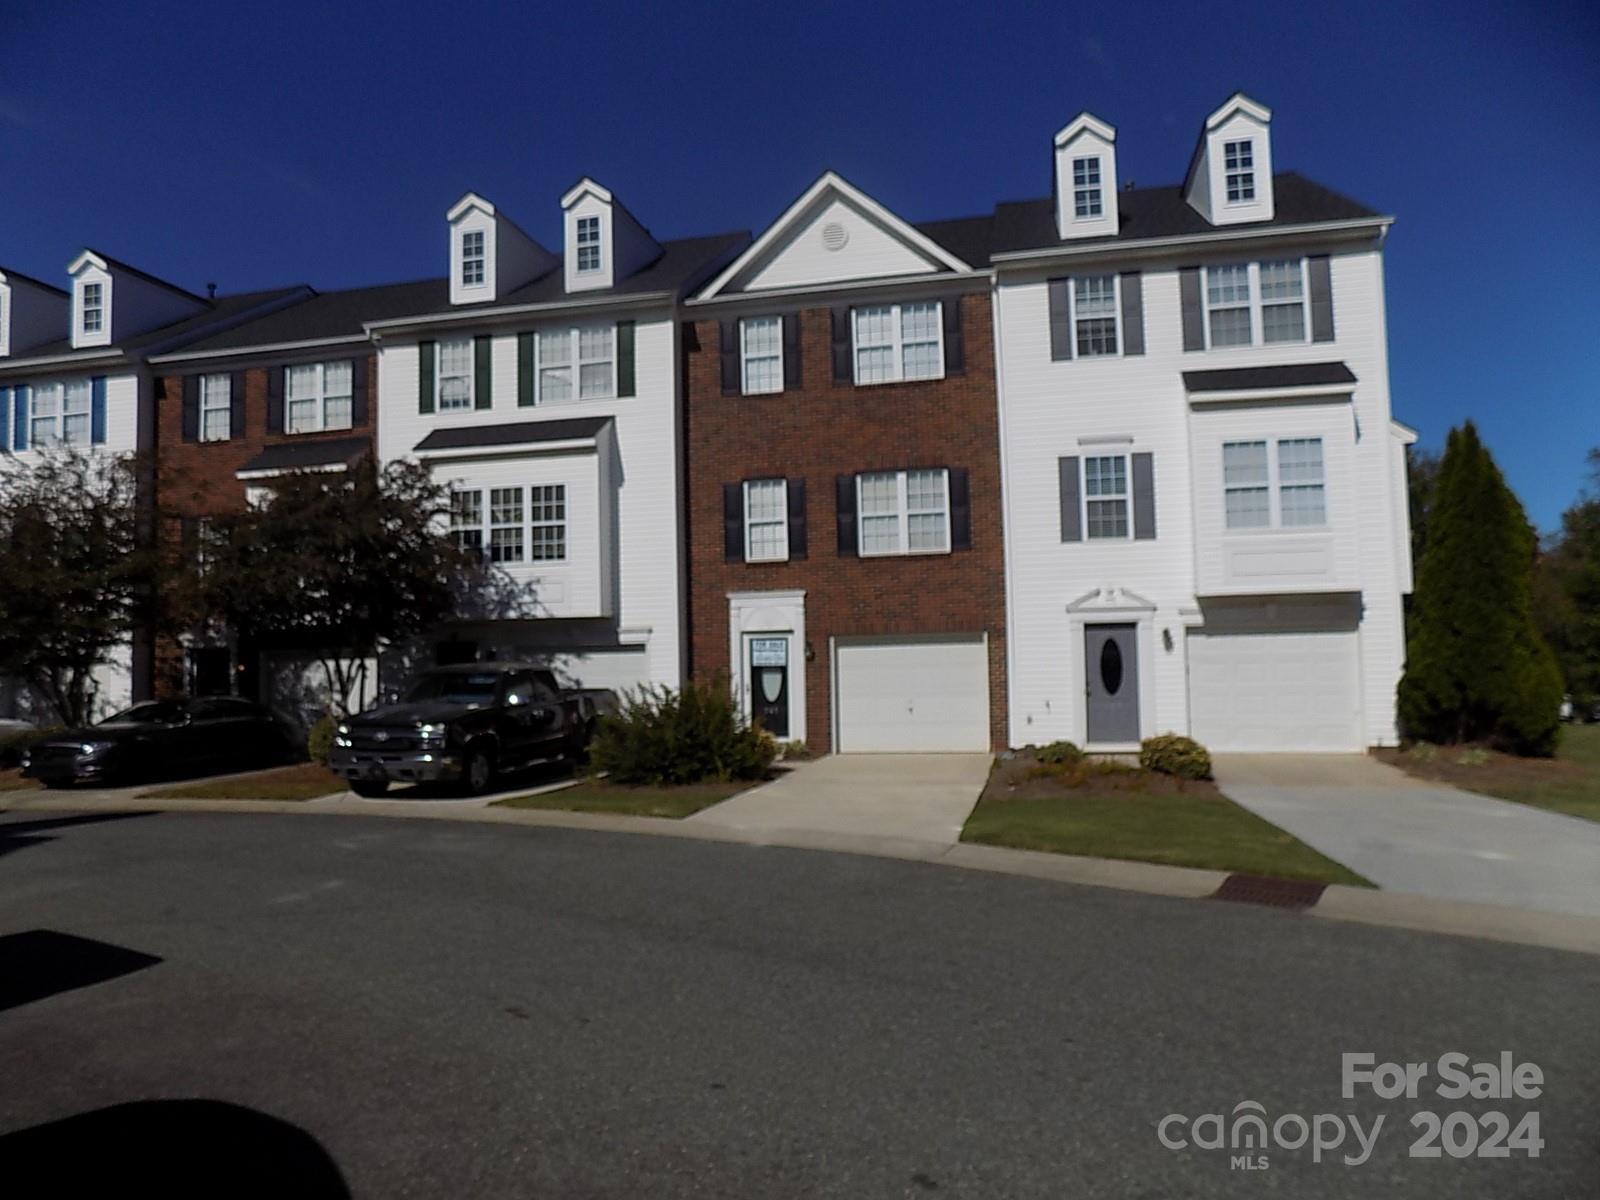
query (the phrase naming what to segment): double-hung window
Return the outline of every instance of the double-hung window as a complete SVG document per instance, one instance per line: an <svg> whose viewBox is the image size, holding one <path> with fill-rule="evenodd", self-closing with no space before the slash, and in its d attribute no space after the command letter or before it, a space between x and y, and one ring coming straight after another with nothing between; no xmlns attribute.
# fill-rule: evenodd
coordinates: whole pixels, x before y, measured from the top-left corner
<svg viewBox="0 0 1600 1200"><path fill-rule="evenodd" d="M601 254L600 219L597 215L578 218L576 222L577 270L585 273L601 270Z"/></svg>
<svg viewBox="0 0 1600 1200"><path fill-rule="evenodd" d="M865 556L947 552L950 548L950 516L948 472L942 468L860 474L857 478L860 555Z"/></svg>
<svg viewBox="0 0 1600 1200"><path fill-rule="evenodd" d="M536 339L537 366L536 381L538 404L572 400L575 394L583 399L612 398L616 391L614 325L540 330Z"/></svg>
<svg viewBox="0 0 1600 1200"><path fill-rule="evenodd" d="M1084 528L1087 539L1127 539L1130 535L1128 461L1125 455L1083 457Z"/></svg>
<svg viewBox="0 0 1600 1200"><path fill-rule="evenodd" d="M615 395L614 326L606 325L577 329L580 398L608 398Z"/></svg>
<svg viewBox="0 0 1600 1200"><path fill-rule="evenodd" d="M1255 200L1255 177L1253 159L1253 145L1250 139L1224 142L1224 158L1226 195L1228 203L1243 203Z"/></svg>
<svg viewBox="0 0 1600 1200"><path fill-rule="evenodd" d="M81 316L83 333L98 333L102 331L104 318L104 284L97 282L83 284L82 293L82 309Z"/></svg>
<svg viewBox="0 0 1600 1200"><path fill-rule="evenodd" d="M748 395L782 392L783 388L783 341L782 318L777 316L744 318L740 323L742 386L742 393Z"/></svg>
<svg viewBox="0 0 1600 1200"><path fill-rule="evenodd" d="M199 377L199 440L203 442L226 441L231 437L232 377L227 374L210 374Z"/></svg>
<svg viewBox="0 0 1600 1200"><path fill-rule="evenodd" d="M92 388L89 379L39 384L34 387L29 428L30 442L36 449L45 449L61 444L77 446L89 444L91 439Z"/></svg>
<svg viewBox="0 0 1600 1200"><path fill-rule="evenodd" d="M523 491L521 487L491 488L489 500L490 530L490 561L497 563L520 563L524 561L525 537Z"/></svg>
<svg viewBox="0 0 1600 1200"><path fill-rule="evenodd" d="M473 344L471 337L439 341L437 345L437 406L440 411L470 410L473 406L474 365Z"/></svg>
<svg viewBox="0 0 1600 1200"><path fill-rule="evenodd" d="M481 286L485 280L485 234L481 231L467 231L462 234L462 254L461 265L463 286Z"/></svg>
<svg viewBox="0 0 1600 1200"><path fill-rule="evenodd" d="M566 500L564 484L534 485L529 490L530 530L530 556L533 561L557 561L566 559Z"/></svg>
<svg viewBox="0 0 1600 1200"><path fill-rule="evenodd" d="M1119 352L1117 277L1113 275L1076 277L1073 281L1073 317L1076 352L1079 357L1115 355Z"/></svg>
<svg viewBox="0 0 1600 1200"><path fill-rule="evenodd" d="M912 303L858 308L854 310L855 383L860 384L942 378L944 374L941 301Z"/></svg>
<svg viewBox="0 0 1600 1200"><path fill-rule="evenodd" d="M62 385L58 383L47 383L34 386L32 397L31 420L29 432L31 444L37 449L45 449L58 444L62 403Z"/></svg>
<svg viewBox="0 0 1600 1200"><path fill-rule="evenodd" d="M1207 266L1205 302L1208 345L1212 348L1280 343L1304 343L1307 339L1306 300L1307 293L1306 260L1302 258Z"/></svg>
<svg viewBox="0 0 1600 1200"><path fill-rule="evenodd" d="M1326 525L1325 477L1322 438L1279 439L1273 446L1265 440L1231 442L1223 444L1223 477L1225 508L1225 527L1230 530L1282 527L1310 527ZM1277 469L1274 477L1273 450Z"/></svg>
<svg viewBox="0 0 1600 1200"><path fill-rule="evenodd" d="M789 555L788 540L787 481L781 478L746 481L744 485L745 529L745 560L749 562L772 561L786 561Z"/></svg>
<svg viewBox="0 0 1600 1200"><path fill-rule="evenodd" d="M291 434L351 428L353 423L354 377L353 364L349 359L324 363L295 365L287 368L286 430Z"/></svg>
<svg viewBox="0 0 1600 1200"><path fill-rule="evenodd" d="M1103 203L1101 173L1101 159L1097 156L1077 158L1073 160L1074 218L1096 218L1103 215Z"/></svg>
<svg viewBox="0 0 1600 1200"><path fill-rule="evenodd" d="M483 495L480 489L456 489L451 492L449 521L451 537L460 549L481 557L484 548L483 531Z"/></svg>

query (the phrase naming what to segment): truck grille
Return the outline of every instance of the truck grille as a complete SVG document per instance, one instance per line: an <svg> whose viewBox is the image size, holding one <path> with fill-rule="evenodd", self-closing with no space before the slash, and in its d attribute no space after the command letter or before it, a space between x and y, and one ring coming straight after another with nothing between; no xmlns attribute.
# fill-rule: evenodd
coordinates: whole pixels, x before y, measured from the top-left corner
<svg viewBox="0 0 1600 1200"><path fill-rule="evenodd" d="M415 729L403 727L390 727L368 728L357 727L351 730L350 738L353 750L377 753L395 753L412 751L421 748L421 740Z"/></svg>

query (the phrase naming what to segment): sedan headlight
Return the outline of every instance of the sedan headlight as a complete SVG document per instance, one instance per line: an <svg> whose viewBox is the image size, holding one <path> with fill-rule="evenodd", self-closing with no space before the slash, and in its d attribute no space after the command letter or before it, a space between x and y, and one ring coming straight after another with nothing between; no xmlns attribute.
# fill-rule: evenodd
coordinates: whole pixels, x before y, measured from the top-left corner
<svg viewBox="0 0 1600 1200"><path fill-rule="evenodd" d="M113 747L116 743L109 741L85 741L80 744L78 748L81 757L91 757L105 752Z"/></svg>

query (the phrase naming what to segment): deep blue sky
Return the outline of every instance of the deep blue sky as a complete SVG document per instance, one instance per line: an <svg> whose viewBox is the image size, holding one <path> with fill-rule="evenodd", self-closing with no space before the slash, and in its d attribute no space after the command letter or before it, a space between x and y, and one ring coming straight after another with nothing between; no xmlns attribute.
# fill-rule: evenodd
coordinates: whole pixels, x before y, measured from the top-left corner
<svg viewBox="0 0 1600 1200"><path fill-rule="evenodd" d="M492 4L224 3L118 4L0 1L0 263L54 282L85 243L195 289L215 280L224 291L304 281L326 289L443 273L443 212L465 189L479 190L547 244L559 245L558 196L586 173L615 191L658 237L762 227L828 166L912 221L987 212L995 201L1047 193L1051 134L1085 107L1118 126L1120 175L1150 185L1179 179L1203 116L1238 88L1274 108L1274 159L1398 217L1387 255L1394 411L1435 447L1453 422L1474 418L1540 527L1550 528L1584 482L1584 452L1600 443L1600 4L1315 5L1251 4L1173 6L955 3L698 5Z"/></svg>

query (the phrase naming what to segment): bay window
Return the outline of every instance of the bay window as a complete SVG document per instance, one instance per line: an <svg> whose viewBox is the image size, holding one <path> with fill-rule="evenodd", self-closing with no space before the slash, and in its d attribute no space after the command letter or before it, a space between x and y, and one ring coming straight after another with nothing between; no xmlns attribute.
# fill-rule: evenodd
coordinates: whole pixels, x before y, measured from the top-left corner
<svg viewBox="0 0 1600 1200"><path fill-rule="evenodd" d="M1233 530L1279 527L1318 527L1327 524L1323 443L1321 437L1229 442L1223 445L1223 480L1226 529Z"/></svg>

